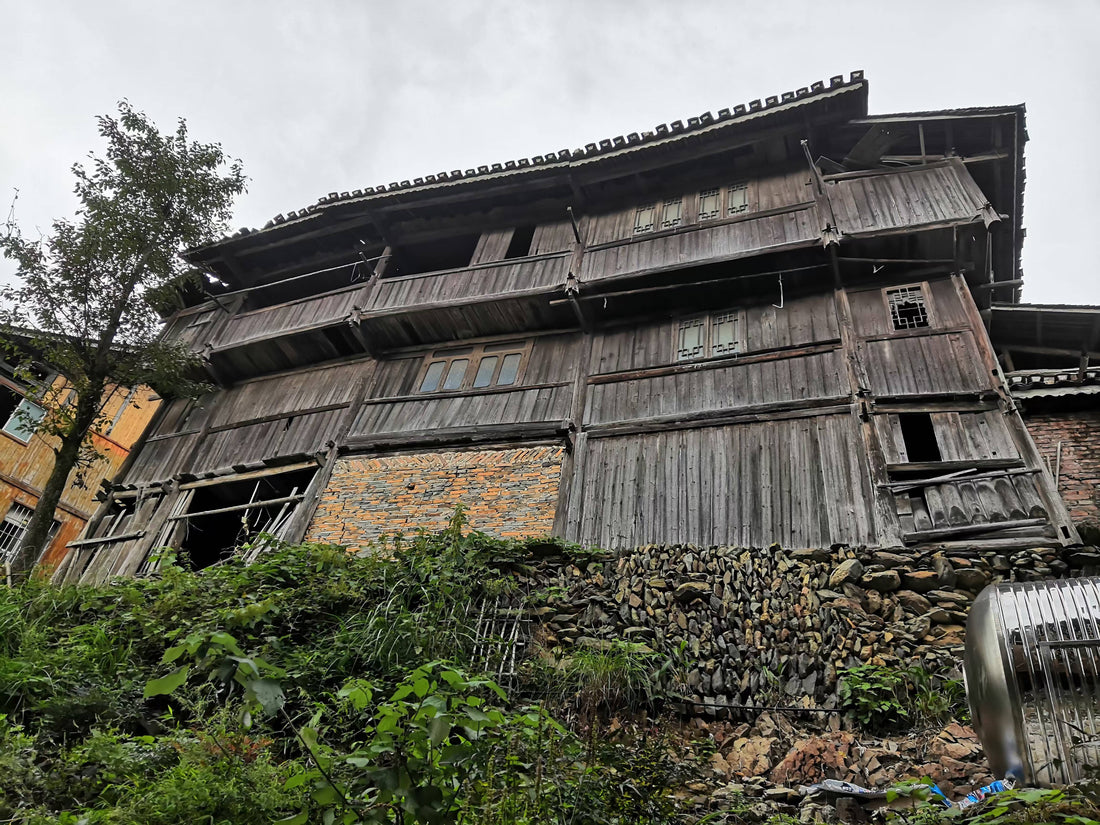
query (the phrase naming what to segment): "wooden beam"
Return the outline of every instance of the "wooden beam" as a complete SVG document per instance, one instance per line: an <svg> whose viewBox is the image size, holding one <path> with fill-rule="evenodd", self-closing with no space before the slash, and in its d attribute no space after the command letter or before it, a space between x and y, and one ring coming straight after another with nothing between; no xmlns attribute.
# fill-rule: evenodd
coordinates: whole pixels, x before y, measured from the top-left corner
<svg viewBox="0 0 1100 825"><path fill-rule="evenodd" d="M304 499L304 494L299 494L275 499L259 501L202 511L171 516L166 520L170 522L186 520L213 515L237 512L264 507L298 502Z"/></svg>
<svg viewBox="0 0 1100 825"><path fill-rule="evenodd" d="M309 461L271 467L238 473L219 476L180 484L178 488L180 491L260 478L303 470L318 467L318 461Z"/></svg>
<svg viewBox="0 0 1100 825"><path fill-rule="evenodd" d="M887 471L892 475L922 472L940 472L949 473L954 471L971 469L978 470L1006 469L1024 467L1023 459L973 459L969 460L926 462L887 463Z"/></svg>
<svg viewBox="0 0 1100 825"><path fill-rule="evenodd" d="M664 366L597 374L590 377L589 383L594 384L616 383L624 381L645 379L679 374L694 373L703 371L803 357L819 354L834 352L840 348L840 339L828 339L820 343L807 346L796 346L763 351L756 354L732 356L697 362L689 362Z"/></svg>
<svg viewBox="0 0 1100 825"><path fill-rule="evenodd" d="M528 442L535 439L555 437L559 438L571 428L572 422L566 419L562 420L499 425L478 425L454 428L436 428L377 434L347 438L341 446L341 451L364 449L376 450L397 448L439 446L490 441L505 442Z"/></svg>
<svg viewBox="0 0 1100 825"><path fill-rule="evenodd" d="M583 431L591 438L598 438L720 426L744 423L814 417L850 413L850 399L845 396L755 405L735 410L726 409L696 413L648 417L610 424L586 425Z"/></svg>
<svg viewBox="0 0 1100 825"><path fill-rule="evenodd" d="M980 524L965 525L904 533L902 537L905 542L910 543L933 539L964 535L972 535L1001 532L1014 529L1043 526L1049 524L1048 519L1027 519Z"/></svg>

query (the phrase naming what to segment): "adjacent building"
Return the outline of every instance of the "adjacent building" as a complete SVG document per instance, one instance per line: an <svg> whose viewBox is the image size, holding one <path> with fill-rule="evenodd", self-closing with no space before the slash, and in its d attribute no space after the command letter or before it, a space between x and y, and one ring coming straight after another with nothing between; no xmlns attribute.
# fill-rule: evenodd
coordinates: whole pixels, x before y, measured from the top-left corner
<svg viewBox="0 0 1100 825"><path fill-rule="evenodd" d="M42 490L53 468L54 439L35 432L35 426L45 415L48 404L71 404L72 389L46 365L36 364L30 374L19 370L12 364L0 358L0 564L10 561L23 537ZM103 485L119 470L158 406L160 400L147 388L129 388L112 384L102 398L100 422L88 437L99 459L74 471L55 513L52 531L42 561L47 566L55 566L64 558L66 545L80 534L100 503Z"/></svg>
<svg viewBox="0 0 1100 825"><path fill-rule="evenodd" d="M387 533L443 526L460 503L473 526L502 536L550 534L615 549L656 542L805 547L844 544L899 548L1059 545L1078 541L1077 532L1013 399L985 326L991 304L1019 301L1025 130L1023 106L870 115L867 80L858 72L773 97L568 150L325 196L317 203L188 254L209 276L207 292L169 320L169 334L203 354L218 390L196 403L176 400L159 411L150 435L58 572L58 579L93 581L152 570L161 546L178 547L199 567L216 561L259 533L360 547Z"/></svg>

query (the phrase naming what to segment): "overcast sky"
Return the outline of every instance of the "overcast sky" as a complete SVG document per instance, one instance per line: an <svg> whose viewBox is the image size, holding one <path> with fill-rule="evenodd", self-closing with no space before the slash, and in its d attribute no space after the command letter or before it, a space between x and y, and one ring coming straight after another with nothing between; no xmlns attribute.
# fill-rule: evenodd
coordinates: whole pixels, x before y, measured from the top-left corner
<svg viewBox="0 0 1100 825"><path fill-rule="evenodd" d="M1100 280L1094 260L1100 168L1094 141L1100 133L1100 0L893 3L878 2L651 2L647 0L503 0L244 2L113 0L0 0L0 191L3 215L18 188L17 218L29 232L73 211L69 165L97 146L94 117L125 97L167 131L178 117L187 119L193 138L218 141L244 162L250 189L238 202L235 226L260 227L272 216L312 204L321 195L564 149L777 94L856 69L867 72L871 113L1026 103L1028 116L1024 301L1100 304ZM0 260L0 276L11 275L11 263Z"/></svg>

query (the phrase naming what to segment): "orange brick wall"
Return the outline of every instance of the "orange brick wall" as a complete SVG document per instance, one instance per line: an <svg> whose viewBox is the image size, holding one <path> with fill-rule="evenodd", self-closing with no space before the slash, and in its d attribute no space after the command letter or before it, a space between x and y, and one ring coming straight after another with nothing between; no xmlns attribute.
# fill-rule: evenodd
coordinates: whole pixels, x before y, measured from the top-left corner
<svg viewBox="0 0 1100 825"><path fill-rule="evenodd" d="M469 526L503 538L548 535L552 529L564 449L556 445L525 448L417 453L375 457L340 458L307 532L306 541L334 543L356 548L384 534L399 532L410 534L421 528L434 532L447 526L457 504L464 505Z"/></svg>
<svg viewBox="0 0 1100 825"><path fill-rule="evenodd" d="M1026 415L1025 422L1036 444L1053 473L1057 465L1058 442L1062 444L1058 489L1068 508L1074 522L1100 526L1100 410L1082 411L1038 413Z"/></svg>

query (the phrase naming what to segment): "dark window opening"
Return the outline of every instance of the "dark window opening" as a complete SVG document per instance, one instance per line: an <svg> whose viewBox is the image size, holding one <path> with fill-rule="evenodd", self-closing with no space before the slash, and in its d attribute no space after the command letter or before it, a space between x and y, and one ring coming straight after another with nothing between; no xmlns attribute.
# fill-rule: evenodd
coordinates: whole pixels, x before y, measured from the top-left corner
<svg viewBox="0 0 1100 825"><path fill-rule="evenodd" d="M886 290L890 311L894 330L902 330L929 326L928 312L922 288L917 286Z"/></svg>
<svg viewBox="0 0 1100 825"><path fill-rule="evenodd" d="M6 386L0 384L0 422L6 422L11 416L22 400L22 396L17 393Z"/></svg>
<svg viewBox="0 0 1100 825"><path fill-rule="evenodd" d="M907 456L908 463L927 462L937 462L942 460L933 424L930 415L926 413L905 413L897 415Z"/></svg>
<svg viewBox="0 0 1100 825"><path fill-rule="evenodd" d="M253 479L226 482L196 489L185 517L186 527L179 549L181 556L187 558L194 569L203 569L228 558L240 547L256 540L261 533L279 536L289 522L316 470L310 468Z"/></svg>
<svg viewBox="0 0 1100 825"><path fill-rule="evenodd" d="M512 235L504 257L508 259L524 257L530 254L532 244L535 230L535 226L523 226L515 228Z"/></svg>
<svg viewBox="0 0 1100 825"><path fill-rule="evenodd" d="M404 245L394 251L393 266L387 269L386 274L390 276L409 275L468 267L480 238L480 234L472 234Z"/></svg>

